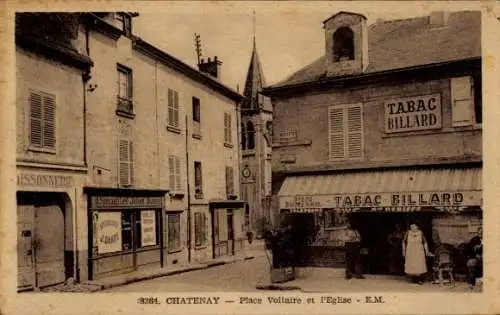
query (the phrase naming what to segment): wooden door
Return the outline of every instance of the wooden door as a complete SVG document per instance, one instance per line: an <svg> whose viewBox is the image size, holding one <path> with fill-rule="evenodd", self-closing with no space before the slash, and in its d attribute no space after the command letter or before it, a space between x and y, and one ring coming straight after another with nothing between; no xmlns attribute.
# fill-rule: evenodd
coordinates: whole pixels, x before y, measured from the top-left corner
<svg viewBox="0 0 500 315"><path fill-rule="evenodd" d="M56 205L49 205L35 208L35 238L34 247L38 286L41 287L61 283L65 281L64 250L64 220L63 213L60 207Z"/></svg>
<svg viewBox="0 0 500 315"><path fill-rule="evenodd" d="M227 253L230 255L234 255L234 239L235 241L234 232L233 215L233 211L228 209L227 212L227 230L228 234L227 239L228 244L227 249Z"/></svg>
<svg viewBox="0 0 500 315"><path fill-rule="evenodd" d="M17 242L17 255L18 275L17 273L18 288L24 289L36 287L34 273L34 254L32 246L34 235L34 207L30 205L19 205L17 208L17 231L18 235Z"/></svg>

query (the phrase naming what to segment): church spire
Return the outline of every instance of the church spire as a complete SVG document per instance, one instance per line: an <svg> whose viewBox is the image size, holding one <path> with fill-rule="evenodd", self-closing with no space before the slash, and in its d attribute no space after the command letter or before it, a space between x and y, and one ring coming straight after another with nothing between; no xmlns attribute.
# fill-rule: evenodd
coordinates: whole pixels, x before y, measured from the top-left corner
<svg viewBox="0 0 500 315"><path fill-rule="evenodd" d="M257 51L255 31L255 12L253 12L253 46L251 58L248 70L243 94L245 98L244 104L243 108L252 109L259 109L260 107L258 100L258 94L266 85L261 63Z"/></svg>

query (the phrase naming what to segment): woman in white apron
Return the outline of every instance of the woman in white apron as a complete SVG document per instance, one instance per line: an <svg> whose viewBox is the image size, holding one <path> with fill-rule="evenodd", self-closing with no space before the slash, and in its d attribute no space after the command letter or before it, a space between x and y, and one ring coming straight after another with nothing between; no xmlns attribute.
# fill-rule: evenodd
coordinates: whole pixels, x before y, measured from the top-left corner
<svg viewBox="0 0 500 315"><path fill-rule="evenodd" d="M410 225L410 230L406 232L402 245L403 255L405 259L405 273L411 277L413 283L423 284L423 277L427 272L426 256L430 254L428 250L428 246L422 231L418 227L415 223Z"/></svg>

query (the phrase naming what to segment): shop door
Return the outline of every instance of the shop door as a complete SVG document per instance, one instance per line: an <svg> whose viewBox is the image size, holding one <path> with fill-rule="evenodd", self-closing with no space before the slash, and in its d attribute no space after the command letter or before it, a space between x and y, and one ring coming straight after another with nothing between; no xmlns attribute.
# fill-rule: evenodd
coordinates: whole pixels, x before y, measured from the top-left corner
<svg viewBox="0 0 500 315"><path fill-rule="evenodd" d="M227 229L228 235L227 240L228 238L227 254L230 255L234 255L234 227L233 216L233 212L232 210L228 210L227 215Z"/></svg>
<svg viewBox="0 0 500 315"><path fill-rule="evenodd" d="M64 252L64 219L62 211L57 205L52 205L48 206L38 207L35 210L35 250L35 258L37 273L37 282L40 287L61 283L65 281Z"/></svg>
<svg viewBox="0 0 500 315"><path fill-rule="evenodd" d="M18 288L22 289L31 288L34 286L34 258L32 245L34 234L34 207L29 205L17 206L17 223L18 239L17 244L18 284Z"/></svg>

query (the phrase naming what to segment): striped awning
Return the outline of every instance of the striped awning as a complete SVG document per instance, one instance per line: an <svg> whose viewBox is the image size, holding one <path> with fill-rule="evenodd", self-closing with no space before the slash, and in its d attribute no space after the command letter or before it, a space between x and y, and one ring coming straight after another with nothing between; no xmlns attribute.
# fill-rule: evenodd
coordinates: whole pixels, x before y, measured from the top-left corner
<svg viewBox="0 0 500 315"><path fill-rule="evenodd" d="M482 203L482 167L464 168L395 170L345 173L322 175L290 176L286 178L278 194L280 202L280 209L286 209L291 212L316 212L326 208L344 212L367 211L409 212L426 210L430 207L438 211L456 212L468 207L480 207Z"/></svg>

